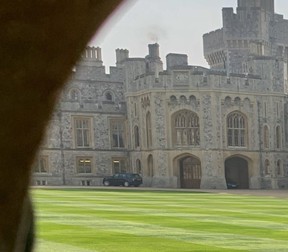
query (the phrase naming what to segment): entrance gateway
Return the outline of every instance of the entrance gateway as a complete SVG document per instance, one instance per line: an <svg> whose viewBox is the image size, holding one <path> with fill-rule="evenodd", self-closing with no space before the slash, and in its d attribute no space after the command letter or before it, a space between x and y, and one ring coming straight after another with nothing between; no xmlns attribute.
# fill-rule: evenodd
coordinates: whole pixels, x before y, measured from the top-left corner
<svg viewBox="0 0 288 252"><path fill-rule="evenodd" d="M201 179L201 163L199 159L195 157L189 155L179 159L180 187L183 188L200 189ZM234 183L238 185L238 189L249 189L249 165L247 160L241 157L231 157L225 160L225 177L226 183Z"/></svg>
<svg viewBox="0 0 288 252"><path fill-rule="evenodd" d="M183 188L189 188L198 189L200 188L201 180L201 164L200 160L194 157L190 156L185 156L187 157L184 157L179 160L180 176L180 187Z"/></svg>
<svg viewBox="0 0 288 252"><path fill-rule="evenodd" d="M238 157L232 157L225 160L225 175L226 183L235 183L238 185L238 189L249 189L249 179L248 166L248 162L244 158Z"/></svg>

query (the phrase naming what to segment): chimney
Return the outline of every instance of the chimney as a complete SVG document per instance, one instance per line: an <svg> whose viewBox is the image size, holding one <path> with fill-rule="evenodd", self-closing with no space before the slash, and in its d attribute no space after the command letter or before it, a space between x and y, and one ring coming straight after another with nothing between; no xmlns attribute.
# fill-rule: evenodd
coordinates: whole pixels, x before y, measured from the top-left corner
<svg viewBox="0 0 288 252"><path fill-rule="evenodd" d="M159 58L159 44L157 43L153 44L150 44L148 45L149 49L149 54L148 56L152 58Z"/></svg>
<svg viewBox="0 0 288 252"><path fill-rule="evenodd" d="M188 56L185 54L179 54L171 53L166 56L166 61L167 69L170 69L174 67L181 66L187 66L188 64Z"/></svg>
<svg viewBox="0 0 288 252"><path fill-rule="evenodd" d="M101 67L103 65L101 52L101 48L97 47L89 46L87 46L82 54L82 62L84 65L91 66Z"/></svg>

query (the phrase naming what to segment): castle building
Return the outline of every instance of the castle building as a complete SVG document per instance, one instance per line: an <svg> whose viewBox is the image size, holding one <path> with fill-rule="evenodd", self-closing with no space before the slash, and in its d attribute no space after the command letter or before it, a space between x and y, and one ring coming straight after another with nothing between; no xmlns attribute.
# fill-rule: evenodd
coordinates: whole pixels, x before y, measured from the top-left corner
<svg viewBox="0 0 288 252"><path fill-rule="evenodd" d="M33 183L39 185L73 185L94 186L101 185L103 176L110 175L116 172L135 172L143 174L144 186L156 187L226 189L228 182L237 183L241 189L271 189L288 188L288 65L288 21L281 15L274 13L274 0L238 0L238 6L235 14L232 8L223 8L223 28L203 35L205 57L211 69L198 66L188 65L188 55L171 53L166 56L166 67L164 71L158 44L149 44L148 55L142 58L130 58L128 49L116 49L116 67L110 67L110 74L105 73L100 48L87 47L61 95L59 103L53 115L34 167Z"/></svg>

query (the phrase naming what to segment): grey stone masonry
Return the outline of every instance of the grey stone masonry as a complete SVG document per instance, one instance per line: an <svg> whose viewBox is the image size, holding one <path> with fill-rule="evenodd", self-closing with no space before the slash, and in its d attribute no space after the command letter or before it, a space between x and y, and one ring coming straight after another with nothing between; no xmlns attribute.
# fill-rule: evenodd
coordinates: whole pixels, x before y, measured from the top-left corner
<svg viewBox="0 0 288 252"><path fill-rule="evenodd" d="M92 186L101 185L103 177L118 172L139 172L143 177L143 185L148 187L226 189L228 183L235 183L241 189L288 189L288 21L281 15L274 13L274 0L239 0L235 14L233 8L222 8L223 25L220 29L203 35L204 55L211 68L188 65L188 54L170 53L166 56L167 67L163 70L163 64L159 55L160 47L157 43L148 45L148 55L137 58L130 58L128 49L116 49L116 66L110 67L110 73L106 74L100 47L87 47L80 60L72 71L70 79L61 94L59 102L53 115L33 168L34 174L32 183L39 185L61 185Z"/></svg>

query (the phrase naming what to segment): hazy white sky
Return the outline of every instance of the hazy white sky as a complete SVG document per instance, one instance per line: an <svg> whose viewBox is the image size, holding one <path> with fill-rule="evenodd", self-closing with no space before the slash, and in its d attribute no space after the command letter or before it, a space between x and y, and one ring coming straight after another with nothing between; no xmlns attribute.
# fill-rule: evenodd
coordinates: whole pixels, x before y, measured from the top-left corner
<svg viewBox="0 0 288 252"><path fill-rule="evenodd" d="M203 34L218 29L222 27L222 7L233 7L235 13L237 4L237 0L128 0L109 20L97 34L90 44L102 48L102 58L107 70L109 66L114 66L116 61L115 50L118 48L129 49L129 57L145 57L148 53L148 44L157 42L160 46L160 56L165 65L167 53L183 53L188 55L188 60L189 64L194 65L208 66L203 56L202 38ZM275 10L277 14L282 14L288 19L288 0L275 0Z"/></svg>

